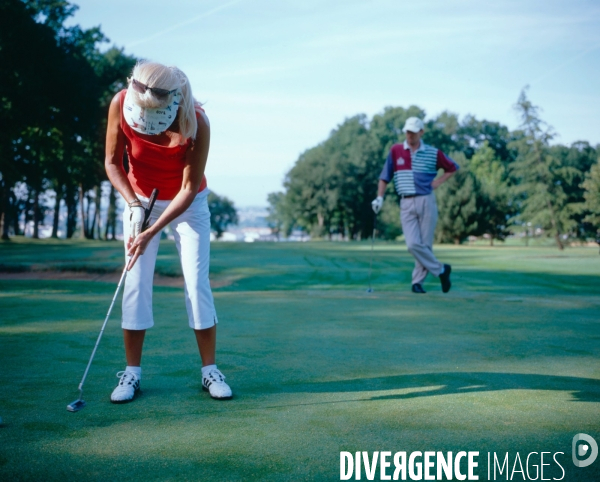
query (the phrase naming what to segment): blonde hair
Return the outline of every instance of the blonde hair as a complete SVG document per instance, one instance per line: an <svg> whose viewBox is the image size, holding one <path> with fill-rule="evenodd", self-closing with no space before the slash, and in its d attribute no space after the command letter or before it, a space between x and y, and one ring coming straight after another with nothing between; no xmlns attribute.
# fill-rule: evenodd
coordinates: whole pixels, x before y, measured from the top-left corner
<svg viewBox="0 0 600 482"><path fill-rule="evenodd" d="M196 107L202 105L194 99L188 77L179 69L173 66L169 67L156 62L144 61L139 61L135 66L130 77L148 86L168 90L181 89L181 100L178 110L179 133L184 140L191 139L195 140L197 129ZM174 93L163 99L158 99L148 90L142 94L133 89L130 82L128 90L134 102L143 108L153 109L166 107L172 102Z"/></svg>

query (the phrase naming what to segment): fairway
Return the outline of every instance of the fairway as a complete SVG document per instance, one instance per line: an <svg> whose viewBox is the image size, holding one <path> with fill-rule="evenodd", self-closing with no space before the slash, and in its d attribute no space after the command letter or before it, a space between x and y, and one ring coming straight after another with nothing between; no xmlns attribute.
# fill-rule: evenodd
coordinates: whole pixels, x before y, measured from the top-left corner
<svg viewBox="0 0 600 482"><path fill-rule="evenodd" d="M403 244L376 242L371 293L367 293L371 243L212 243L211 278L219 318L217 362L235 393L233 401L216 402L201 390L200 362L192 332L188 329L182 288L156 285L154 293L155 327L147 333L143 362L142 396L128 405L112 405L108 398L124 365L119 304L115 307L85 385L86 409L69 414L65 406L77 397L77 388L115 290L115 282L60 279L20 279L18 274L48 271L104 273L121 270L123 253L120 243L22 240L0 244L0 268L16 276L0 280L0 480L124 480L270 480L340 480L340 452L479 451L478 480L488 480L488 451L503 457L508 451L511 470L517 451L524 462L530 452L556 452L567 481L600 481L600 459L586 469L573 466L570 447L574 434L587 433L600 442L600 258L597 248L500 247L435 246L437 257L453 266L452 291L442 295L438 280L429 276L424 285L426 296L409 293L413 261ZM170 278L181 273L173 243L163 240L156 271ZM545 479L561 478L561 470L551 456L546 456ZM518 471L512 480L525 480Z"/></svg>

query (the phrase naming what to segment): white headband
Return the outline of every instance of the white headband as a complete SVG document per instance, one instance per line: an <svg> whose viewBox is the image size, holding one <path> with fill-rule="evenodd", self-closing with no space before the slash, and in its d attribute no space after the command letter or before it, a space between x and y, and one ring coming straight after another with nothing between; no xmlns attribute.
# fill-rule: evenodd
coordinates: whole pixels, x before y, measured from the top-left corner
<svg viewBox="0 0 600 482"><path fill-rule="evenodd" d="M158 109L150 109L141 107L133 101L131 93L128 88L123 105L123 114L128 125L134 130L143 134L155 135L160 134L168 129L175 119L181 99L181 90L179 89L174 93L172 101L167 107Z"/></svg>

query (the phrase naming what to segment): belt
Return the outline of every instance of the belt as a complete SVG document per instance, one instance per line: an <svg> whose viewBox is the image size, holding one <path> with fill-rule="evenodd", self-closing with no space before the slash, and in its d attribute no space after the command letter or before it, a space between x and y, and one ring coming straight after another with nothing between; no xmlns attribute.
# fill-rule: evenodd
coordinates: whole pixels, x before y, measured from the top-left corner
<svg viewBox="0 0 600 482"><path fill-rule="evenodd" d="M408 195L401 195L401 197L402 199L409 198L417 197L419 195L415 194L412 194Z"/></svg>

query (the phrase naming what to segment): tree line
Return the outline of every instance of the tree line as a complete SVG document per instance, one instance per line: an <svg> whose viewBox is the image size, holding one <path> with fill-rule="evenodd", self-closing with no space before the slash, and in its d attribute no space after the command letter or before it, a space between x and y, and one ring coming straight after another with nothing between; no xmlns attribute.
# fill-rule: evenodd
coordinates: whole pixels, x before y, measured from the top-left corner
<svg viewBox="0 0 600 482"><path fill-rule="evenodd" d="M98 27L85 30L78 26L66 27L65 22L79 7L62 0L0 0L0 62L3 74L0 80L0 108L2 123L0 130L0 228L2 239L22 234L22 221L33 224L33 238L39 237L39 227L47 212L53 213L51 237L58 237L61 202L66 208L66 237L71 239L77 232L83 239L115 239L117 231L117 193L107 180L104 168L104 148L108 107L113 96L127 86L125 81L138 59L124 53L122 48L114 46L103 51L100 47L109 41ZM219 236L226 226L236 221L235 208L228 199L212 194L209 201L217 215L211 217L212 226ZM104 219L100 219L102 199L108 205ZM127 170L127 159L125 154L124 166Z"/></svg>
<svg viewBox="0 0 600 482"><path fill-rule="evenodd" d="M38 228L47 208L47 194L49 190L55 192L52 236L57 237L61 200L67 208L66 237L72 237L76 229L77 219L81 218L81 235L88 238L99 237L99 207L101 196L101 182L106 179L103 163L107 108L114 94L124 87L124 80L137 60L116 47L100 52L99 45L108 41L98 27L84 30L78 26L67 27L63 24L78 8L60 0L2 0L0 8L0 63L3 67L3 77L0 83L0 92L3 126L0 130L0 152L2 236L6 240L10 233L21 234L19 221L24 213L25 221L33 221L33 237L38 237ZM116 195L112 188L109 194L110 206L103 236L114 236L116 219ZM24 185L26 189L15 189Z"/></svg>
<svg viewBox="0 0 600 482"><path fill-rule="evenodd" d="M472 236L489 238L491 244L512 234L549 236L561 250L569 240L586 240L600 236L600 145L594 147L585 141L574 142L569 146L551 143L556 133L540 118L539 109L529 101L525 87L514 106L520 121L519 129L512 131L500 123L468 116L461 120L456 114L445 112L427 121L423 141L440 149L452 157L462 168L436 191L439 213L436 242L462 243ZM301 229L318 238L363 239L372 236L375 221L370 202L376 197L378 178L391 145L405 140L402 128L406 119L412 116L425 118L425 111L415 105L408 108L389 107L369 120L363 113L347 119L333 130L325 141L301 154L284 179L284 191L268 194L269 221L276 232L286 236L294 229ZM401 235L398 200L390 182L383 207L377 218L377 234L384 239L394 239Z"/></svg>

